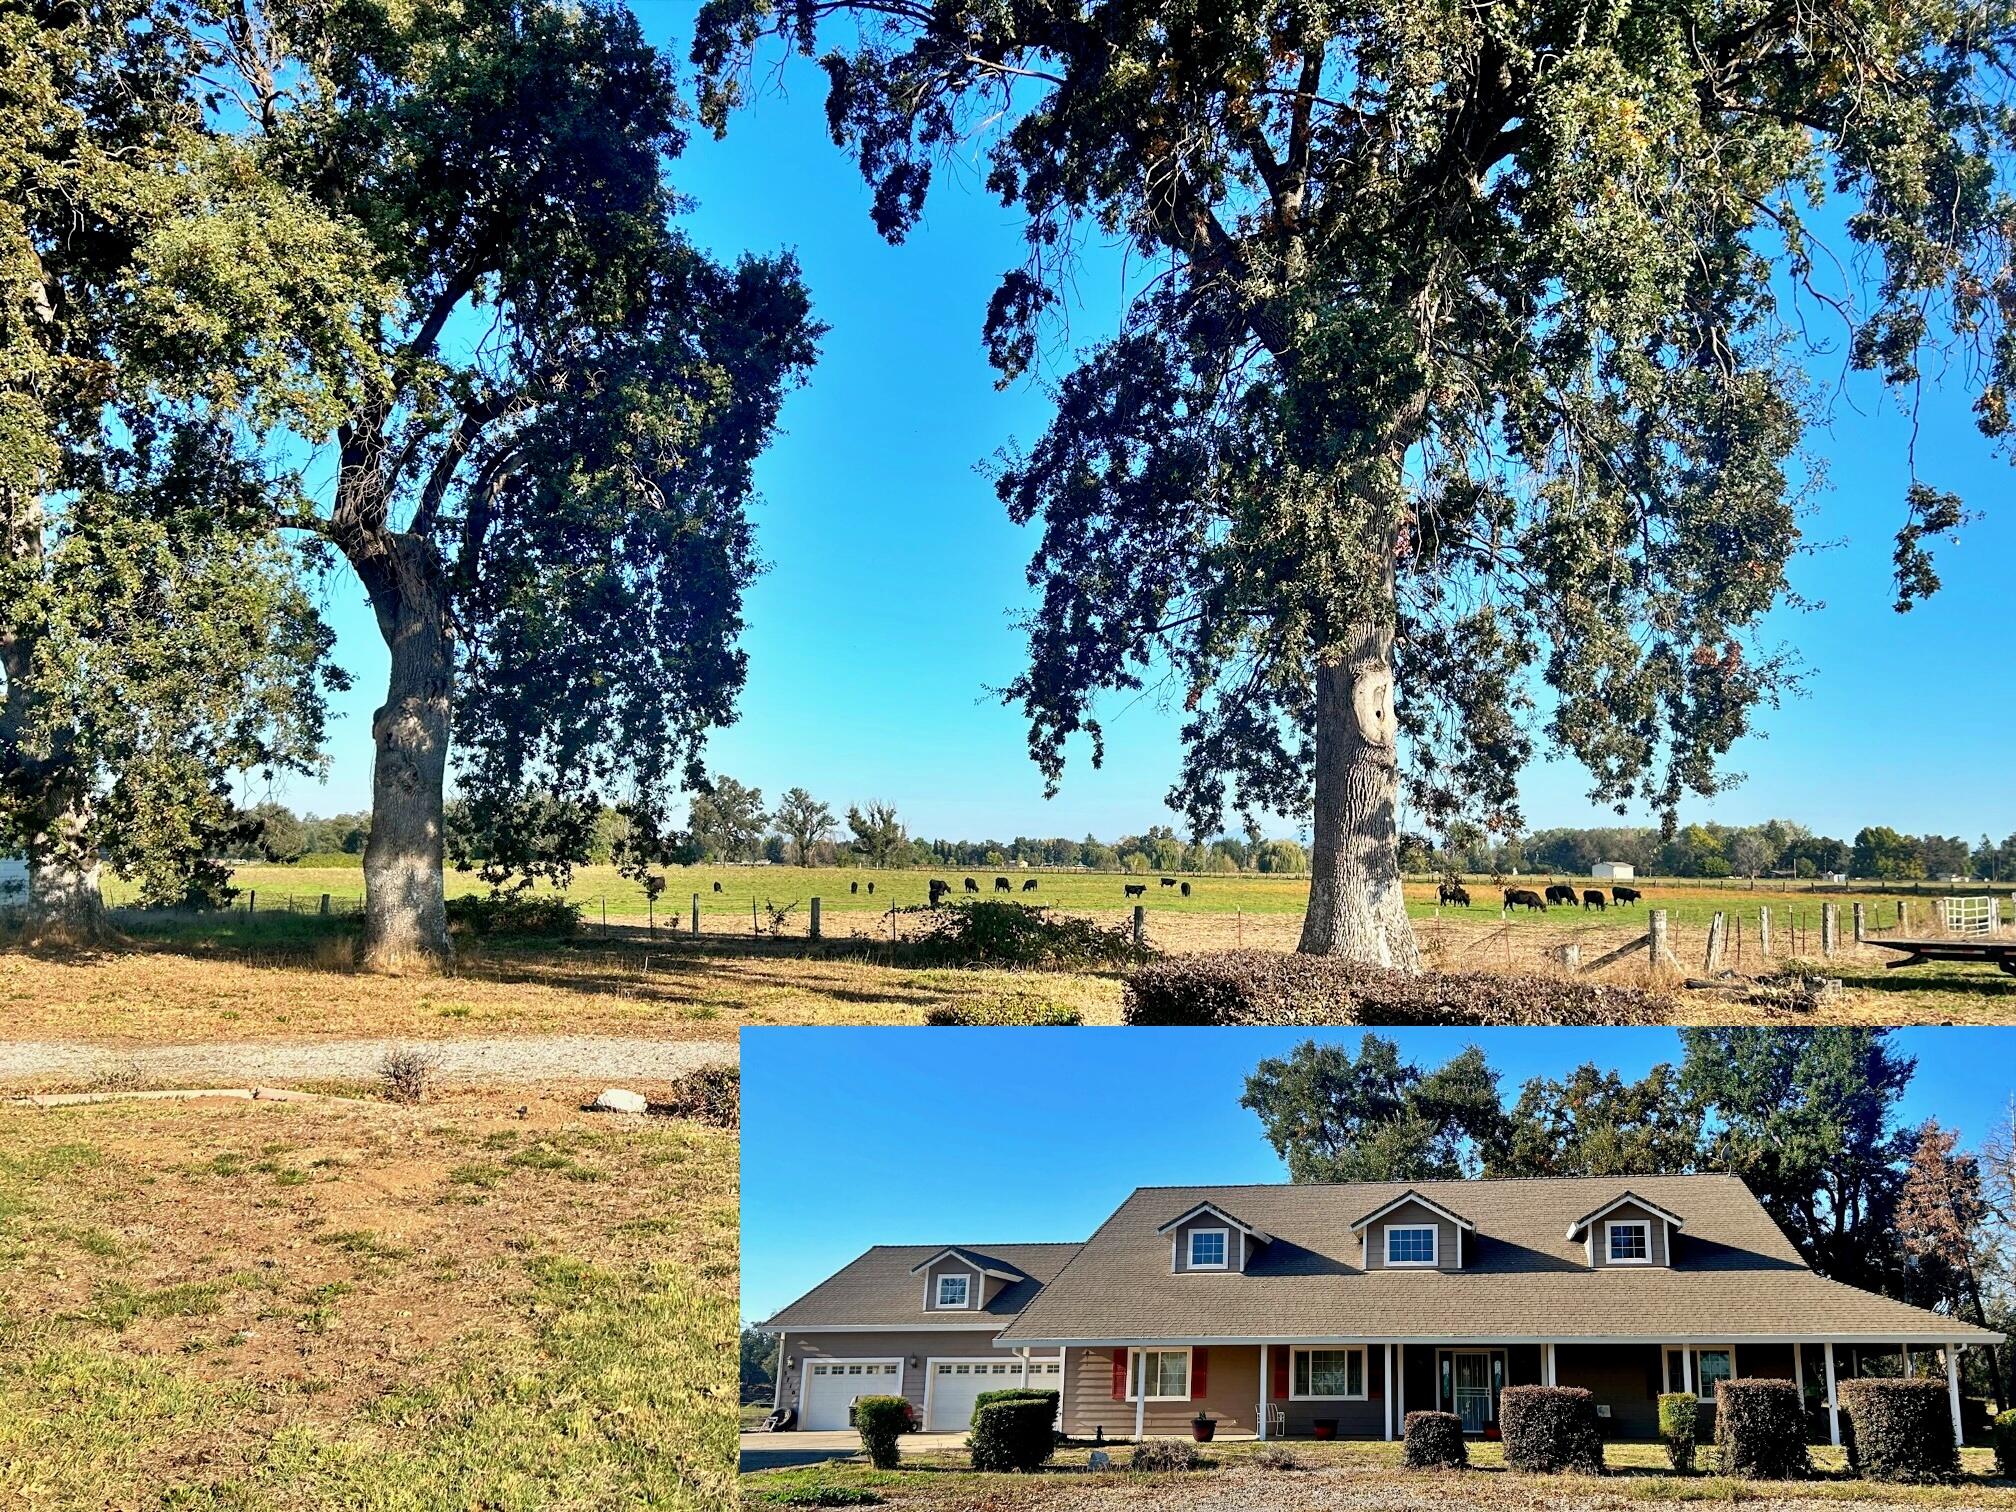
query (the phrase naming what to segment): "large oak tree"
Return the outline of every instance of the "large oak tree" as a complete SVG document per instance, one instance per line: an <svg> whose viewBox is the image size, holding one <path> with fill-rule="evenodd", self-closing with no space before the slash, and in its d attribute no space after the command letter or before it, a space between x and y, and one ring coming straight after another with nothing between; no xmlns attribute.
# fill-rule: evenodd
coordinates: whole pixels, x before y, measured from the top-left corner
<svg viewBox="0 0 2016 1512"><path fill-rule="evenodd" d="M1483 0L1176 0L708 0L694 41L706 118L720 130L781 45L820 58L832 132L872 186L874 223L893 241L917 227L940 162L982 160L988 189L1025 215L1029 259L1004 276L986 314L985 347L1006 382L1036 365L1068 300L1077 244L1096 235L1126 248L1138 273L1116 334L1077 356L1055 384L1056 418L1034 446L1005 458L998 487L1016 521L1039 524L1027 669L1008 691L1028 716L1032 754L1054 788L1074 736L1101 752L1097 697L1164 678L1185 711L1186 761L1169 801L1207 832L1231 809L1313 815L1312 890L1301 948L1411 968L1418 961L1396 867L1396 809L1404 789L1425 819L1517 826L1517 776L1540 740L1588 767L1597 800L1673 813L1685 794L1717 791L1719 760L1795 670L1758 632L1799 544L1809 356L1796 339L1809 310L1845 325L1846 360L1916 400L1930 348L1959 347L1984 431L2007 430L2009 202L2001 169L2010 15L2004 0ZM1959 501L1911 477L1896 552L1902 602L1936 585L1924 541L1958 523ZM1839 221L1848 248L1833 262L1816 230Z"/></svg>
<svg viewBox="0 0 2016 1512"><path fill-rule="evenodd" d="M453 735L477 827L498 840L515 867L564 867L572 857L540 855L513 829L552 832L556 802L589 814L598 795L628 804L637 854L650 855L670 793L698 781L703 736L730 717L744 675L740 595L757 567L747 518L753 462L772 433L784 390L811 359L817 333L791 257L717 261L682 235L667 166L684 146L683 111L668 66L621 7L550 0L418 0L405 4L230 0L211 19L216 62L264 172L366 239L369 272L394 293L388 317L347 329L357 393L335 428L333 498L288 522L337 552L362 582L391 659L386 699L374 717L373 824L365 852L365 965L436 967L449 955L443 904L443 797Z"/></svg>

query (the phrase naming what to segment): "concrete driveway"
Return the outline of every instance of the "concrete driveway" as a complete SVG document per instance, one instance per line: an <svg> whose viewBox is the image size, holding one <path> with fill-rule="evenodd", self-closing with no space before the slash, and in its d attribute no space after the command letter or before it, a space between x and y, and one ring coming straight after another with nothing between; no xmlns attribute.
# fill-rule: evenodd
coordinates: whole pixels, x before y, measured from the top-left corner
<svg viewBox="0 0 2016 1512"><path fill-rule="evenodd" d="M851 1429L833 1431L765 1433L744 1433L739 1436L739 1468L742 1472L788 1468L847 1458L862 1453L859 1434ZM901 1441L902 1453L909 1454L934 1449L951 1449L963 1446L967 1434L960 1432L905 1435Z"/></svg>

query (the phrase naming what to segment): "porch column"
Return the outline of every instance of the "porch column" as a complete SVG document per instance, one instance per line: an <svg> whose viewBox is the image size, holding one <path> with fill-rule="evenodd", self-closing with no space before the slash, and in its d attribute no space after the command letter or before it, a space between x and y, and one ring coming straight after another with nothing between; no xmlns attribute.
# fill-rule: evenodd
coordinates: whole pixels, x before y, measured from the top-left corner
<svg viewBox="0 0 2016 1512"><path fill-rule="evenodd" d="M1067 1399L1068 1379L1068 1347L1060 1346L1058 1357L1058 1408L1052 1424L1059 1433L1064 1432L1065 1416L1065 1404Z"/></svg>
<svg viewBox="0 0 2016 1512"><path fill-rule="evenodd" d="M1146 1350L1134 1350L1133 1354L1136 1380L1136 1403L1135 1438L1136 1442L1142 1441L1145 1435L1145 1366Z"/></svg>
<svg viewBox="0 0 2016 1512"><path fill-rule="evenodd" d="M1270 1363L1270 1345L1263 1341L1260 1347L1259 1392L1257 1427L1257 1438L1262 1441L1267 1440L1269 1433L1269 1411L1271 1386Z"/></svg>
<svg viewBox="0 0 2016 1512"><path fill-rule="evenodd" d="M1962 1401L1959 1374L1959 1353L1964 1346L1948 1343L1944 1347L1949 1402L1956 1448L1963 1443Z"/></svg>
<svg viewBox="0 0 2016 1512"><path fill-rule="evenodd" d="M1558 1385L1558 1367L1555 1343L1549 1342L1542 1345L1542 1365L1543 1385L1553 1387Z"/></svg>
<svg viewBox="0 0 2016 1512"><path fill-rule="evenodd" d="M1830 1340L1823 1344L1830 1445L1838 1447L1841 1443L1836 1384L1834 1346Z"/></svg>
<svg viewBox="0 0 2016 1512"><path fill-rule="evenodd" d="M1018 1351L1022 1361L1022 1389L1027 1390L1031 1384L1031 1359L1030 1350L1025 1347Z"/></svg>
<svg viewBox="0 0 2016 1512"><path fill-rule="evenodd" d="M775 1376L773 1382L773 1395L772 1408L773 1412L782 1408L784 1401L788 1333L779 1333L778 1341Z"/></svg>
<svg viewBox="0 0 2016 1512"><path fill-rule="evenodd" d="M1394 1366L1394 1346L1389 1342L1384 1348L1384 1438L1390 1442L1395 1438Z"/></svg>
<svg viewBox="0 0 2016 1512"><path fill-rule="evenodd" d="M1793 1348L1795 1375L1795 1384L1801 1406L1801 1429L1803 1437L1807 1420L1806 1415L1806 1401L1803 1366L1803 1344L1799 1341L1794 1341Z"/></svg>
<svg viewBox="0 0 2016 1512"><path fill-rule="evenodd" d="M1405 1364L1404 1343L1395 1344L1396 1356L1396 1377L1395 1412L1404 1433L1405 1401Z"/></svg>

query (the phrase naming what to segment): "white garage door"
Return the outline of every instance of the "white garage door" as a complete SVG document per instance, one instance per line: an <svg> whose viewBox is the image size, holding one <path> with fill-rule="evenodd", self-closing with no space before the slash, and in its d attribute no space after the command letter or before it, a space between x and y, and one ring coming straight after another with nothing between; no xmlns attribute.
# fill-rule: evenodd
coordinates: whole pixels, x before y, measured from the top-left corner
<svg viewBox="0 0 2016 1512"><path fill-rule="evenodd" d="M1020 1387L1023 1382L1023 1367L1020 1359L985 1358L981 1359L933 1359L927 1362L929 1384L925 1426L928 1431L961 1431L969 1428L976 1397L982 1392ZM1057 1360L1034 1359L1030 1365L1029 1384L1032 1389L1058 1389L1060 1379Z"/></svg>
<svg viewBox="0 0 2016 1512"><path fill-rule="evenodd" d="M867 1395L901 1395L901 1361L897 1359L843 1359L826 1361L816 1360L807 1363L799 1427L808 1431L843 1430L849 1427L849 1407L856 1397Z"/></svg>

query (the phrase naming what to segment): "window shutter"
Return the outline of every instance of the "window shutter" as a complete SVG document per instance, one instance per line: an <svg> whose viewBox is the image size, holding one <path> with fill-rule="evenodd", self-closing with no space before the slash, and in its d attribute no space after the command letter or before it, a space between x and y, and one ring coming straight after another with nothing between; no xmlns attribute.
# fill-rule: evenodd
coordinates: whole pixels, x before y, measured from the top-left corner
<svg viewBox="0 0 2016 1512"><path fill-rule="evenodd" d="M1271 1354L1272 1381L1272 1397L1276 1399L1286 1399L1289 1395L1289 1386L1290 1348L1286 1345L1276 1345Z"/></svg>
<svg viewBox="0 0 2016 1512"><path fill-rule="evenodd" d="M1193 1348L1191 1363L1191 1397L1193 1401L1202 1400L1206 1394L1208 1382L1208 1349L1203 1347Z"/></svg>
<svg viewBox="0 0 2016 1512"><path fill-rule="evenodd" d="M1112 1363L1112 1399L1116 1401L1125 1401L1127 1388L1128 1357L1129 1352L1125 1349L1117 1349L1114 1353Z"/></svg>

